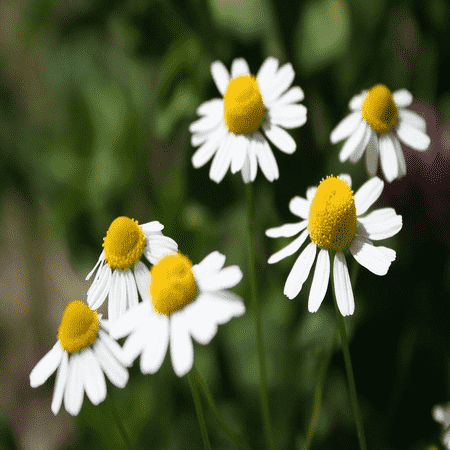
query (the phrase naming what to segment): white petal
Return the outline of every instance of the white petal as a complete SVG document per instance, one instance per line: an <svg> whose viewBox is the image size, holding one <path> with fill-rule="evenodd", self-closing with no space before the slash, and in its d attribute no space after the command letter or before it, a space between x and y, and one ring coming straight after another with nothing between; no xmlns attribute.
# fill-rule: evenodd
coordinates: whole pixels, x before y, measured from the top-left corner
<svg viewBox="0 0 450 450"><path fill-rule="evenodd" d="M408 123L413 127L418 129L424 133L426 133L426 121L422 116L415 112L407 109L403 109L401 107L398 111L399 119Z"/></svg>
<svg viewBox="0 0 450 450"><path fill-rule="evenodd" d="M308 312L317 312L323 300L327 290L330 274L330 260L328 250L322 249L319 252L317 260L313 279L309 295L308 306Z"/></svg>
<svg viewBox="0 0 450 450"><path fill-rule="evenodd" d="M70 355L69 364L69 373L64 394L64 403L66 411L73 416L78 415L82 405L84 393L83 383L84 375L83 373L84 365L80 364L82 361L79 353L74 353Z"/></svg>
<svg viewBox="0 0 450 450"><path fill-rule="evenodd" d="M349 161L352 163L356 163L359 161L363 154L370 140L373 133L374 133L370 126L366 126L366 128L363 140L361 144L357 147L356 151L349 155Z"/></svg>
<svg viewBox="0 0 450 450"><path fill-rule="evenodd" d="M157 372L163 363L167 350L169 342L169 317L162 315L155 315L150 329L149 330L149 339L152 344L146 346L141 356L140 363L141 372L144 374L152 374Z"/></svg>
<svg viewBox="0 0 450 450"><path fill-rule="evenodd" d="M368 239L378 240L385 239L395 235L402 229L402 216L397 214L393 208L383 208L374 211L362 218L358 218L359 225L358 228L358 234L370 238Z"/></svg>
<svg viewBox="0 0 450 450"><path fill-rule="evenodd" d="M366 153L366 167L370 177L374 177L377 173L378 165L378 154L379 150L378 139L377 134L371 129L371 135L367 146Z"/></svg>
<svg viewBox="0 0 450 450"><path fill-rule="evenodd" d="M223 116L218 111L218 113L205 116L202 117L190 124L189 129L190 133L202 133L206 132L211 131L217 127L221 123Z"/></svg>
<svg viewBox="0 0 450 450"><path fill-rule="evenodd" d="M122 315L121 313L125 310L126 300L126 281L125 276L121 270L115 269L112 274L111 287L109 296L108 309L108 319L112 322L118 319Z"/></svg>
<svg viewBox="0 0 450 450"><path fill-rule="evenodd" d="M257 165L256 149L259 144L255 139L251 139L250 144L248 148L248 152L249 172L249 179L252 183L254 181L256 177L258 164ZM244 180L244 182L248 182L246 181ZM247 158L246 161L247 163Z"/></svg>
<svg viewBox="0 0 450 450"><path fill-rule="evenodd" d="M152 233L156 232L161 231L164 229L164 225L163 225L158 221L153 221L140 225L140 226L146 236L148 233Z"/></svg>
<svg viewBox="0 0 450 450"><path fill-rule="evenodd" d="M111 282L112 272L110 267L106 264L101 267L99 271L99 277L95 279L93 283L89 289L87 293L87 303L91 309L96 310L103 304L107 297L111 286Z"/></svg>
<svg viewBox="0 0 450 450"><path fill-rule="evenodd" d="M196 279L198 285L201 291L214 291L231 288L236 286L241 280L243 275L241 270L240 270L239 266L235 265L224 268L214 275L203 278Z"/></svg>
<svg viewBox="0 0 450 450"><path fill-rule="evenodd" d="M266 139L258 132L254 132L254 139L258 140L258 144L256 147L256 156L258 160L259 165L266 178L271 182L278 178L279 176L278 166L272 151Z"/></svg>
<svg viewBox="0 0 450 450"><path fill-rule="evenodd" d="M294 214L301 218L306 219L308 218L309 212L310 203L307 199L297 196L290 200L289 207L290 211Z"/></svg>
<svg viewBox="0 0 450 450"><path fill-rule="evenodd" d="M237 58L233 60L231 67L231 77L234 78L240 75L250 74L250 70L248 65L245 59L243 58Z"/></svg>
<svg viewBox="0 0 450 450"><path fill-rule="evenodd" d="M187 374L191 370L194 360L193 345L182 310L171 315L170 322L170 349L172 364L174 370L177 376L181 377Z"/></svg>
<svg viewBox="0 0 450 450"><path fill-rule="evenodd" d="M204 278L216 273L222 269L225 263L226 257L218 251L214 251L208 255L199 263L193 266L194 276L197 278Z"/></svg>
<svg viewBox="0 0 450 450"><path fill-rule="evenodd" d="M118 362L124 366L128 365L124 354L123 348L118 344L116 340L112 338L109 334L102 329L99 329L99 337L102 341L109 353L116 358Z"/></svg>
<svg viewBox="0 0 450 450"><path fill-rule="evenodd" d="M178 250L178 244L171 238L166 236L162 235L151 235L146 238L146 243L144 249L144 254L147 259L151 264L155 264L158 260L168 253L175 252Z"/></svg>
<svg viewBox="0 0 450 450"><path fill-rule="evenodd" d="M304 93L302 89L298 86L295 86L291 88L277 100L273 102L272 107L279 107L299 102L303 100L304 98Z"/></svg>
<svg viewBox="0 0 450 450"><path fill-rule="evenodd" d="M405 174L406 176L406 164L402 149L399 141L397 137L393 136L392 140L394 145L396 155L398 163L399 171L399 178L404 176Z"/></svg>
<svg viewBox="0 0 450 450"><path fill-rule="evenodd" d="M201 145L208 141L212 132L212 131L208 130L210 131L195 133L191 135L191 146L196 147Z"/></svg>
<svg viewBox="0 0 450 450"><path fill-rule="evenodd" d="M348 137L354 133L362 120L361 114L358 110L358 112L354 112L344 118L335 128L330 135L330 141L334 144Z"/></svg>
<svg viewBox="0 0 450 450"><path fill-rule="evenodd" d="M201 104L196 110L197 114L201 116L206 115L212 115L216 116L219 115L219 116L223 114L223 99L221 98L215 98Z"/></svg>
<svg viewBox="0 0 450 450"><path fill-rule="evenodd" d="M411 125L407 122L403 120L400 120L396 128L397 134L399 138L403 143L416 150L420 151L424 151L428 149L431 141L428 135Z"/></svg>
<svg viewBox="0 0 450 450"><path fill-rule="evenodd" d="M117 387L122 388L126 385L129 376L128 371L110 352L101 338L95 340L93 347L94 352L98 362L101 367L103 371L112 383Z"/></svg>
<svg viewBox="0 0 450 450"><path fill-rule="evenodd" d="M49 352L47 352L44 356L36 365L32 370L30 374L30 384L33 388L41 385L46 382L49 377L54 373L60 364L63 356L64 351L61 347L59 340L58 340Z"/></svg>
<svg viewBox="0 0 450 450"><path fill-rule="evenodd" d="M69 363L68 353L64 350L61 362L57 372L55 384L52 401L51 407L52 411L55 415L59 412L61 405L65 388L67 381L69 372L68 369Z"/></svg>
<svg viewBox="0 0 450 450"><path fill-rule="evenodd" d="M270 90L270 86L274 78L277 71L279 62L276 58L272 57L268 57L264 62L259 70L257 74L257 80L264 98L264 97L268 92Z"/></svg>
<svg viewBox="0 0 450 450"><path fill-rule="evenodd" d="M307 229L293 241L282 249L272 255L268 260L268 264L272 264L276 263L285 258L295 253L301 246L305 241L308 235Z"/></svg>
<svg viewBox="0 0 450 450"><path fill-rule="evenodd" d="M192 163L195 168L199 168L206 164L212 157L217 150L221 143L228 133L225 127L222 125L210 133L208 140L195 152L192 158Z"/></svg>
<svg viewBox="0 0 450 450"><path fill-rule="evenodd" d="M366 129L368 126L365 121L361 121L355 131L346 141L342 147L339 156L340 161L343 162L349 158L351 154L358 151L360 146L362 146L366 135Z"/></svg>
<svg viewBox="0 0 450 450"><path fill-rule="evenodd" d="M268 122L264 122L262 127L266 135L275 146L287 154L291 154L295 152L296 148L296 144L294 140L288 132L276 125L271 124Z"/></svg>
<svg viewBox="0 0 450 450"><path fill-rule="evenodd" d="M343 316L353 315L355 307L353 292L344 254L340 251L338 251L335 256L333 266L334 275L333 280L335 289L336 299L340 311Z"/></svg>
<svg viewBox="0 0 450 450"><path fill-rule="evenodd" d="M140 295L144 302L150 301L149 294L150 272L146 265L139 260L134 267L134 274L136 282L137 287Z"/></svg>
<svg viewBox="0 0 450 450"><path fill-rule="evenodd" d="M285 224L279 227L269 229L265 231L266 236L274 238L283 237L291 237L297 234L301 231L306 228L307 224L306 220L300 222L291 224Z"/></svg>
<svg viewBox="0 0 450 450"><path fill-rule="evenodd" d="M391 262L395 260L396 254L394 250L384 247L375 247L368 239L361 236L356 236L349 247L350 251L359 264L363 266L375 274L381 276L386 274L391 264Z"/></svg>
<svg viewBox="0 0 450 450"><path fill-rule="evenodd" d="M407 107L411 104L413 100L413 96L412 95L409 91L405 89L401 89L394 92L392 93L394 101L399 108L403 108Z"/></svg>
<svg viewBox="0 0 450 450"><path fill-rule="evenodd" d="M227 69L224 64L220 61L216 61L211 64L211 73L215 83L221 95L223 96L230 80L230 75Z"/></svg>
<svg viewBox="0 0 450 450"><path fill-rule="evenodd" d="M222 142L221 141L220 147L215 156L211 165L210 170L209 178L219 184L222 181L230 166L231 160L233 154L232 149L236 136L232 133L228 133Z"/></svg>
<svg viewBox="0 0 450 450"><path fill-rule="evenodd" d="M150 302L144 301L146 302L141 302L135 307L129 310L121 317L116 321L111 324L110 329L110 333L113 338L118 339L126 336L141 326L144 321L147 320L150 314L151 305Z"/></svg>
<svg viewBox="0 0 450 450"><path fill-rule="evenodd" d="M382 192L384 187L384 183L381 179L377 177L373 177L362 185L358 190L354 196L355 203L357 216L364 214L373 203L378 199Z"/></svg>
<svg viewBox="0 0 450 450"><path fill-rule="evenodd" d="M359 110L362 105L365 98L368 92L366 89L359 94L355 96L350 100L349 104L349 108L352 110Z"/></svg>
<svg viewBox="0 0 450 450"><path fill-rule="evenodd" d="M280 68L275 76L273 83L274 84L267 89L266 95L263 99L264 103L268 105L277 100L291 85L295 77L295 73L291 63L286 63Z"/></svg>
<svg viewBox="0 0 450 450"><path fill-rule="evenodd" d="M125 360L127 366L131 366L133 362L144 350L148 345L152 346L152 342L150 341L151 329L151 325L154 320L153 316L149 316L142 324L137 330L133 331L126 340L123 348L123 352Z"/></svg>
<svg viewBox="0 0 450 450"><path fill-rule="evenodd" d="M125 271L125 272L127 284L127 304L125 305L125 309L123 312L126 310L135 306L138 304L138 295L135 277L131 270Z"/></svg>
<svg viewBox="0 0 450 450"><path fill-rule="evenodd" d="M95 357L93 352L90 348L86 348L82 353L84 371L84 385L86 393L92 404L97 405L106 399L106 384L104 375Z"/></svg>
<svg viewBox="0 0 450 450"><path fill-rule="evenodd" d="M306 198L309 203L310 204L313 199L317 190L317 188L318 187L315 186L307 188L306 194ZM308 212L309 210L309 205L308 207Z"/></svg>
<svg viewBox="0 0 450 450"><path fill-rule="evenodd" d="M85 279L86 281L90 279L90 278L97 268L104 260L105 256L103 251L100 255L98 260L94 267L89 273L86 277Z"/></svg>
<svg viewBox="0 0 450 450"><path fill-rule="evenodd" d="M247 153L247 149L250 144L249 140L245 135L240 135L236 137L233 146L233 157L231 163L231 172L234 174L241 170L244 164Z"/></svg>
<svg viewBox="0 0 450 450"><path fill-rule="evenodd" d="M309 274L316 255L316 245L311 242L299 256L296 261L287 279L284 289L284 293L290 300L296 297L300 291Z"/></svg>
<svg viewBox="0 0 450 450"><path fill-rule="evenodd" d="M396 179L399 175L399 170L398 161L391 133L383 133L379 138L379 145L381 165L382 170L385 177L388 182L391 182Z"/></svg>
<svg viewBox="0 0 450 450"><path fill-rule="evenodd" d="M352 180L350 175L342 173L343 174L339 174L338 177L339 178L346 182L349 186L351 189L352 185Z"/></svg>
<svg viewBox="0 0 450 450"><path fill-rule="evenodd" d="M278 125L288 129L295 128L302 126L307 120L307 109L304 105L300 104L291 104L283 106L275 107L269 109L268 120L271 124Z"/></svg>

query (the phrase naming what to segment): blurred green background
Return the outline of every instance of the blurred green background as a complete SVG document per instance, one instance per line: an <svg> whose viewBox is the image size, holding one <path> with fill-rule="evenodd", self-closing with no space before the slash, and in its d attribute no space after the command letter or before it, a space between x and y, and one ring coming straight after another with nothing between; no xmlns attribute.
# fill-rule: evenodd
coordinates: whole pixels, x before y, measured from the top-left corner
<svg viewBox="0 0 450 450"><path fill-rule="evenodd" d="M317 314L306 311L311 275L297 298L291 302L283 294L284 284L296 256L269 267L266 259L290 240L265 238L265 229L296 220L287 209L289 200L330 174L351 173L355 191L367 179L364 162L339 164L339 145L330 145L329 133L347 113L350 97L379 82L394 90L407 87L416 98L411 108L425 117L432 145L423 155L404 147L408 176L387 186L374 207L393 206L403 217L403 228L397 236L379 243L395 249L398 256L385 277L378 277L361 267L355 291L356 312L348 321L355 376L369 449L427 449L440 441L440 426L430 417L433 405L450 401L450 259L449 255L450 193L450 106L448 32L450 5L444 0L389 2L382 0L312 0L294 3L290 0L159 0L111 1L0 0L0 279L0 388L0 449L125 449L106 404L94 408L86 397L80 415L73 419L63 408L55 418L50 408L55 376L38 389L29 386L30 371L54 343L62 312L69 301L84 297L90 283L83 280L96 261L109 223L120 214L145 222L157 220L165 225L165 231L196 264L214 249L227 255L227 264L239 264L245 276L235 291L249 304L245 254L246 226L245 194L241 176L228 174L219 186L209 179L209 165L194 171L188 126L196 119L196 106L219 95L208 70L212 61L220 59L229 68L234 57L246 57L254 74L269 54L295 66L295 84L303 88L309 121L300 129L290 130L298 149L292 156L273 149L281 172L279 180L269 184L259 171L254 185L257 216L257 258L271 415L278 449L302 449L314 404L315 381L336 326L330 290ZM201 449L203 445L187 378L174 375L169 355L155 376L142 376L136 361L128 385L123 390L107 385L137 449ZM222 326L209 346L194 345L196 366L210 388L220 410L234 431L241 433L254 449L265 448L259 401L258 365L252 317L247 314ZM330 365L312 449L358 449L341 350L337 348ZM210 440L214 449L233 448L203 401ZM356 261L347 257L350 271Z"/></svg>

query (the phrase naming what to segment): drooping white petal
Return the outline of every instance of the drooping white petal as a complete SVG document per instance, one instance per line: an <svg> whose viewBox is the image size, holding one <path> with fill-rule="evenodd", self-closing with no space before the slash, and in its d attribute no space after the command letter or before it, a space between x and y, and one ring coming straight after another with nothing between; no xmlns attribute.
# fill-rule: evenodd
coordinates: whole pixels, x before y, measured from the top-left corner
<svg viewBox="0 0 450 450"><path fill-rule="evenodd" d="M108 309L108 319L112 322L118 319L122 314L125 309L123 304L126 304L126 281L124 273L121 270L115 269L112 274L111 285L109 296Z"/></svg>
<svg viewBox="0 0 450 450"><path fill-rule="evenodd" d="M214 291L231 288L236 286L241 280L243 275L238 265L233 265L222 269L215 274L207 277L200 277L196 279L198 285L201 291Z"/></svg>
<svg viewBox="0 0 450 450"><path fill-rule="evenodd" d="M223 99L221 98L215 98L204 102L198 107L196 111L198 115L202 116L205 115L221 116L223 113Z"/></svg>
<svg viewBox="0 0 450 450"><path fill-rule="evenodd" d="M399 170L398 161L391 133L383 133L379 138L379 145L381 165L382 170L385 177L388 182L391 182L396 179L399 175Z"/></svg>
<svg viewBox="0 0 450 450"><path fill-rule="evenodd" d="M248 75L250 74L250 70L248 65L245 59L243 58L237 58L233 60L231 67L231 77L234 78L240 75Z"/></svg>
<svg viewBox="0 0 450 450"><path fill-rule="evenodd" d="M302 101L304 98L304 93L302 89L298 86L295 86L291 88L284 94L278 99L273 102L271 106L275 108L283 106L290 104L293 104Z"/></svg>
<svg viewBox="0 0 450 450"><path fill-rule="evenodd" d="M95 357L93 351L89 348L85 348L82 353L81 356L83 360L81 365L82 373L84 376L84 385L86 393L92 404L97 405L106 399L106 384L103 372L100 367Z"/></svg>
<svg viewBox="0 0 450 450"><path fill-rule="evenodd" d="M281 126L288 129L295 128L302 126L307 120L307 109L304 105L300 104L289 104L287 105L273 107L269 110L268 119L272 124Z"/></svg>
<svg viewBox="0 0 450 450"><path fill-rule="evenodd" d="M302 197L296 196L290 200L289 207L290 211L294 214L303 219L307 219L308 218L310 203L308 200Z"/></svg>
<svg viewBox="0 0 450 450"><path fill-rule="evenodd" d="M98 362L103 371L112 383L116 386L122 388L126 385L129 376L128 371L110 352L101 338L99 338L94 342L93 347L94 352Z"/></svg>
<svg viewBox="0 0 450 450"><path fill-rule="evenodd" d="M148 337L149 341L143 351L140 361L140 366L142 374L152 374L157 372L163 363L169 343L169 318L164 315L155 315L152 320Z"/></svg>
<svg viewBox="0 0 450 450"><path fill-rule="evenodd" d="M146 243L144 249L144 254L147 259L151 264L155 264L159 259L168 253L173 252L177 252L178 248L178 244L171 238L167 236L160 234L154 234L146 237Z"/></svg>
<svg viewBox="0 0 450 450"><path fill-rule="evenodd" d="M123 346L123 352L125 361L127 366L131 366L136 358L142 353L144 349L147 345L151 345L149 339L151 332L151 324L153 320L153 316L147 317L145 321L135 330L129 335L125 342Z"/></svg>
<svg viewBox="0 0 450 450"><path fill-rule="evenodd" d="M132 308L138 304L138 294L135 277L131 270L127 270L129 271L125 271L127 286L127 303L125 304L125 308L123 312L125 312L127 309Z"/></svg>
<svg viewBox="0 0 450 450"><path fill-rule="evenodd" d="M201 145L208 141L212 132L212 131L209 130L204 132L193 133L191 136L191 146L196 147Z"/></svg>
<svg viewBox="0 0 450 450"><path fill-rule="evenodd" d="M218 113L200 117L199 119L189 125L189 130L192 133L202 133L214 130L221 122L223 116L218 111Z"/></svg>
<svg viewBox="0 0 450 450"><path fill-rule="evenodd" d="M349 248L352 254L359 264L365 267L373 273L381 276L386 274L391 264L391 262L395 260L396 254L394 250L384 247L375 247L368 239L361 236L355 236Z"/></svg>
<svg viewBox="0 0 450 450"><path fill-rule="evenodd" d="M399 138L403 143L416 150L420 151L424 151L428 149L431 141L428 135L423 132L419 129L412 126L408 121L400 120L396 128L397 134Z"/></svg>
<svg viewBox="0 0 450 450"><path fill-rule="evenodd" d="M208 140L197 149L192 158L192 163L195 168L199 168L206 164L212 157L219 147L222 141L226 136L228 132L224 125L222 125L210 133Z"/></svg>
<svg viewBox="0 0 450 450"><path fill-rule="evenodd" d="M134 274L136 282L137 287L140 295L142 299L146 302L150 300L149 295L150 272L146 265L139 260L134 267Z"/></svg>
<svg viewBox="0 0 450 450"><path fill-rule="evenodd" d="M379 240L388 238L398 233L402 227L402 216L397 214L393 208L383 208L374 211L367 215L366 217L358 218L359 225L358 228L358 234L374 240Z"/></svg>
<svg viewBox="0 0 450 450"><path fill-rule="evenodd" d="M287 154L291 154L295 152L296 148L296 144L294 140L290 134L283 129L276 125L270 123L266 121L263 123L262 128L266 135L275 146Z"/></svg>
<svg viewBox="0 0 450 450"><path fill-rule="evenodd" d="M125 359L123 348L118 344L116 340L111 337L107 332L100 328L98 338L101 339L105 347L109 352L112 355L123 365L126 366L127 364L126 357ZM102 328L104 325L104 321L102 321Z"/></svg>
<svg viewBox="0 0 450 450"><path fill-rule="evenodd" d="M279 69L275 76L272 86L268 87L266 95L263 98L264 103L269 106L273 102L279 99L279 98L291 85L295 77L295 73L291 63L286 63Z"/></svg>
<svg viewBox="0 0 450 450"><path fill-rule="evenodd" d="M52 401L51 408L52 412L56 415L59 412L61 405L69 372L69 362L68 353L64 350L62 357L57 373L56 378Z"/></svg>
<svg viewBox="0 0 450 450"><path fill-rule="evenodd" d="M277 71L279 62L276 58L272 57L268 57L263 63L259 70L257 74L257 79L263 98L267 95L270 88L271 82L272 84L274 79Z"/></svg>
<svg viewBox="0 0 450 450"><path fill-rule="evenodd" d="M266 236L274 238L283 237L291 237L297 234L301 231L306 228L307 224L306 220L296 223L289 224L285 224L279 227L271 228L265 231Z"/></svg>
<svg viewBox="0 0 450 450"><path fill-rule="evenodd" d="M371 135L367 146L366 153L366 167L370 177L374 177L377 173L378 167L378 154L379 150L378 139L377 134L371 129Z"/></svg>
<svg viewBox="0 0 450 450"><path fill-rule="evenodd" d="M210 179L217 183L221 182L229 168L231 163L232 154L232 146L235 140L236 136L232 133L228 133L222 141L220 145L219 149L214 157L213 161L210 168Z"/></svg>
<svg viewBox="0 0 450 450"><path fill-rule="evenodd" d="M260 132L254 132L254 138L259 142L255 150L259 165L266 178L271 182L279 178L279 173L277 163L272 151L266 139L262 136Z"/></svg>
<svg viewBox="0 0 450 450"><path fill-rule="evenodd" d="M233 150L233 155L231 163L231 172L234 174L242 169L244 164L247 153L247 149L250 144L250 140L244 135L238 135L235 140L233 145L232 152Z"/></svg>
<svg viewBox="0 0 450 450"><path fill-rule="evenodd" d="M349 108L354 111L359 110L361 107L366 96L368 92L367 90L363 90L360 94L356 95L350 100L349 104Z"/></svg>
<svg viewBox="0 0 450 450"><path fill-rule="evenodd" d="M327 290L330 274L330 260L328 250L320 249L317 260L312 283L309 295L308 304L308 312L317 312L323 300Z"/></svg>
<svg viewBox="0 0 450 450"><path fill-rule="evenodd" d="M356 163L359 161L363 154L368 144L371 137L374 132L371 128L370 126L366 126L366 128L362 143L356 149L349 157L349 161L352 163Z"/></svg>
<svg viewBox="0 0 450 450"><path fill-rule="evenodd" d="M84 375L83 373L84 365L80 364L82 361L79 353L74 353L70 355L69 364L69 373L64 394L64 403L66 411L73 416L78 415L82 405L84 393L83 383Z"/></svg>
<svg viewBox="0 0 450 450"><path fill-rule="evenodd" d="M244 180L246 183L251 181L252 182L254 181L256 177L258 164L257 165L256 149L259 144L257 140L253 138L250 140L250 144L248 148L248 152L249 174L249 181ZM247 158L244 164L244 166L247 162Z"/></svg>
<svg viewBox="0 0 450 450"><path fill-rule="evenodd" d="M357 216L364 214L373 203L378 199L382 192L384 187L384 183L381 179L377 177L373 177L362 185L358 190L354 196L356 211Z"/></svg>
<svg viewBox="0 0 450 450"><path fill-rule="evenodd" d="M193 344L188 329L188 325L182 310L180 310L172 314L170 318L170 349L172 365L177 376L181 377L187 374L191 369L194 361Z"/></svg>
<svg viewBox="0 0 450 450"><path fill-rule="evenodd" d="M360 124L362 120L361 114L358 110L358 112L354 112L345 117L333 130L330 135L330 140L332 144L334 144L348 137L354 133Z"/></svg>
<svg viewBox="0 0 450 450"><path fill-rule="evenodd" d="M129 310L121 317L110 325L110 333L113 338L118 339L126 336L141 326L144 321L149 317L150 313L151 306L150 302L144 301L146 302L141 302L135 307Z"/></svg>
<svg viewBox="0 0 450 450"><path fill-rule="evenodd" d="M296 297L300 291L309 274L315 258L317 246L311 242L299 256L291 270L286 282L284 289L284 293L290 300Z"/></svg>
<svg viewBox="0 0 450 450"><path fill-rule="evenodd" d="M268 260L268 264L272 264L276 263L285 258L295 253L301 246L305 241L308 235L307 229L293 241L285 247L272 255Z"/></svg>
<svg viewBox="0 0 450 450"><path fill-rule="evenodd" d="M30 384L33 388L41 385L46 382L49 377L54 373L60 364L63 356L64 351L61 347L59 340L54 344L51 350L44 355L44 356L36 365L32 370L30 374Z"/></svg>
<svg viewBox="0 0 450 450"><path fill-rule="evenodd" d="M102 251L97 262L94 267L89 273L86 277L85 279L86 281L90 279L90 278L97 268L105 259L104 251Z"/></svg>
<svg viewBox="0 0 450 450"><path fill-rule="evenodd" d="M346 262L343 252L337 251L333 263L333 274L336 299L340 311L343 316L353 315L355 307L353 292Z"/></svg>
<svg viewBox="0 0 450 450"><path fill-rule="evenodd" d="M111 268L106 264L100 268L98 278L95 279L91 286L88 290L87 295L87 302L90 308L96 311L104 302L109 293L112 274Z"/></svg>
<svg viewBox="0 0 450 450"><path fill-rule="evenodd" d="M193 266L194 275L196 279L199 278L205 278L220 271L223 267L225 263L226 257L218 251L214 251L209 254L199 263Z"/></svg>
<svg viewBox="0 0 450 450"><path fill-rule="evenodd" d="M211 64L211 73L215 83L221 95L223 96L230 80L230 75L227 69L224 64L220 61L216 61Z"/></svg>
<svg viewBox="0 0 450 450"><path fill-rule="evenodd" d="M341 152L340 150L339 158L341 162L345 162L349 158L351 154L357 152L362 145L363 145L366 134L366 130L368 125L365 121L361 121L355 131L346 141L342 147Z"/></svg>
<svg viewBox="0 0 450 450"><path fill-rule="evenodd" d="M413 100L413 98L412 94L407 90L405 89L399 89L401 90L394 91L392 95L393 95L394 102L396 103L397 107L402 108L409 107Z"/></svg>
<svg viewBox="0 0 450 450"><path fill-rule="evenodd" d="M408 123L413 127L418 129L424 133L426 133L426 121L422 116L415 112L407 109L402 109L401 107L398 111L399 119L404 121Z"/></svg>
<svg viewBox="0 0 450 450"><path fill-rule="evenodd" d="M393 135L392 139L398 163L399 171L399 178L405 176L406 174L406 164L402 149L399 141L397 137Z"/></svg>

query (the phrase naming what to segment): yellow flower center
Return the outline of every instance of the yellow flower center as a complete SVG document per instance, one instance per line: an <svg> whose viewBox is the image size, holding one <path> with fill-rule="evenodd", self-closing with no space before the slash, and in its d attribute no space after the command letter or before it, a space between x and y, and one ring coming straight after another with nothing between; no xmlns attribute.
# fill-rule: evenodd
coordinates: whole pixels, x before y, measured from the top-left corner
<svg viewBox="0 0 450 450"><path fill-rule="evenodd" d="M257 130L261 124L265 116L266 111L256 77L252 75L241 75L232 79L229 83L225 92L223 101L224 105L224 122L227 129L235 134L249 134Z"/></svg>
<svg viewBox="0 0 450 450"><path fill-rule="evenodd" d="M197 297L197 285L192 270L192 263L188 257L178 252L169 254L160 259L156 264L151 267L151 281L149 291L155 310L162 314L169 315L185 307Z"/></svg>
<svg viewBox="0 0 450 450"><path fill-rule="evenodd" d="M321 248L329 250L340 251L347 247L351 242L356 232L357 226L356 209L353 192L347 182L337 177L327 176L327 178L322 180L311 203L309 211L308 224L307 228L312 241Z"/></svg>
<svg viewBox="0 0 450 450"><path fill-rule="evenodd" d="M76 300L69 303L63 314L57 336L63 349L71 353L78 352L93 343L97 335L100 324L99 314L90 308L87 304L80 300Z"/></svg>
<svg viewBox="0 0 450 450"><path fill-rule="evenodd" d="M379 84L371 88L366 96L361 108L363 119L370 125L372 129L378 133L383 133L392 129L398 118L398 110L390 91L386 86Z"/></svg>
<svg viewBox="0 0 450 450"><path fill-rule="evenodd" d="M104 239L103 245L107 264L114 269L125 269L131 267L141 258L145 245L145 236L137 220L122 216L115 219L111 224Z"/></svg>

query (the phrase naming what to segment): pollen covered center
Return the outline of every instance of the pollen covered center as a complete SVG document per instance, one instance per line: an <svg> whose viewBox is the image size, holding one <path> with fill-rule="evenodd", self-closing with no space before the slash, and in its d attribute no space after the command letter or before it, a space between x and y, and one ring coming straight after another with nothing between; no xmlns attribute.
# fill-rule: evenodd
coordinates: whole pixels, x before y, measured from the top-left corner
<svg viewBox="0 0 450 450"><path fill-rule="evenodd" d="M132 267L141 257L145 246L145 236L137 220L122 216L115 219L111 224L104 239L103 245L107 264L114 269L124 269Z"/></svg>
<svg viewBox="0 0 450 450"><path fill-rule="evenodd" d="M78 352L93 343L97 335L100 324L98 313L90 308L87 304L80 300L76 300L69 303L63 314L57 336L63 349L71 353Z"/></svg>
<svg viewBox="0 0 450 450"><path fill-rule="evenodd" d="M312 241L321 248L329 250L340 251L347 247L351 242L356 232L357 227L356 208L352 190L346 181L337 177L327 176L327 178L322 180L310 205L307 228Z"/></svg>
<svg viewBox="0 0 450 450"><path fill-rule="evenodd" d="M368 92L361 107L361 110L363 118L371 127L375 131L379 133L390 131L397 121L398 117L398 110L390 91L386 86L379 84L371 88Z"/></svg>
<svg viewBox="0 0 450 450"><path fill-rule="evenodd" d="M162 314L169 315L185 307L197 297L197 286L192 269L192 263L188 257L178 252L166 255L151 267L151 281L149 291L155 310Z"/></svg>
<svg viewBox="0 0 450 450"><path fill-rule="evenodd" d="M266 111L256 77L252 75L240 75L230 80L225 93L223 101L224 105L224 122L227 129L235 134L249 134L257 130L261 124L265 116Z"/></svg>

